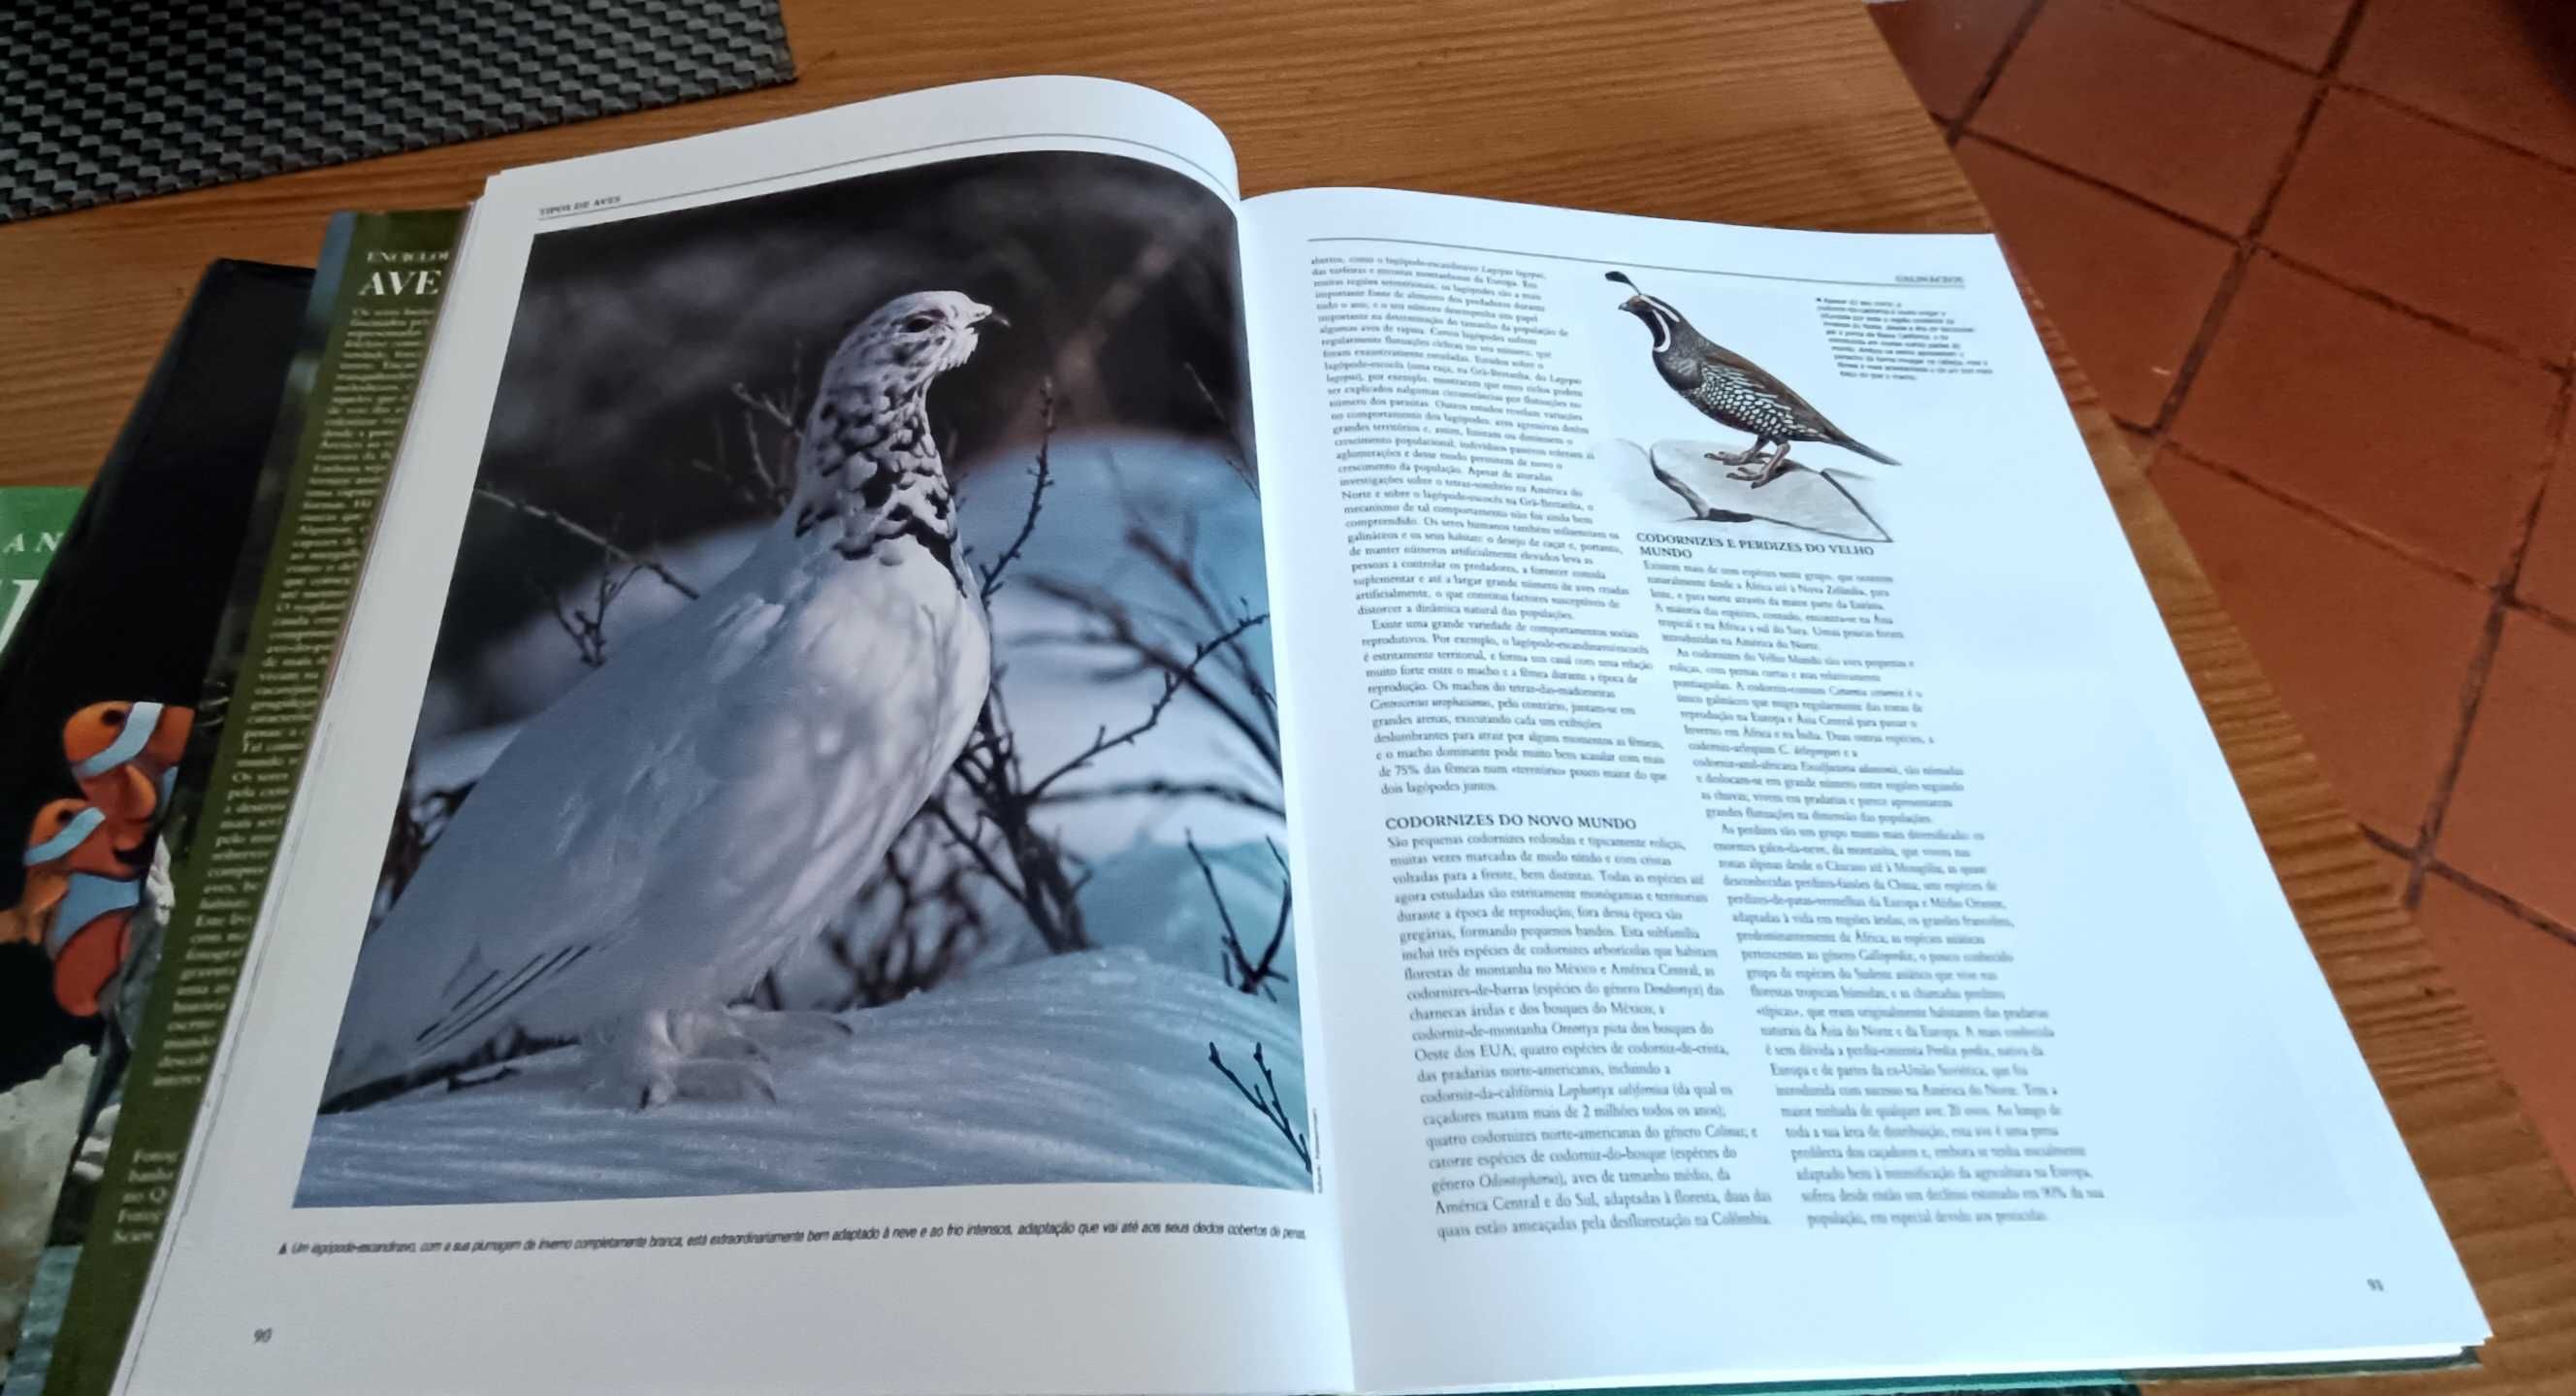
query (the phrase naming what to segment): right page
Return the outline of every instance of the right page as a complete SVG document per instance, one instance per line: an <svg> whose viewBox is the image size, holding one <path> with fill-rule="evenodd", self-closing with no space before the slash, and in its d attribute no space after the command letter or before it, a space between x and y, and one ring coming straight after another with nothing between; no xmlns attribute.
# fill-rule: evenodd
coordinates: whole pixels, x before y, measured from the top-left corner
<svg viewBox="0 0 2576 1396"><path fill-rule="evenodd" d="M1272 513L1282 663L1300 699L1288 737L1329 1055L1357 1368L1367 1390L2135 1369L2453 1355L2489 1330L2276 881L1992 239L1744 230L1378 191L1300 191L1248 206Z"/></svg>

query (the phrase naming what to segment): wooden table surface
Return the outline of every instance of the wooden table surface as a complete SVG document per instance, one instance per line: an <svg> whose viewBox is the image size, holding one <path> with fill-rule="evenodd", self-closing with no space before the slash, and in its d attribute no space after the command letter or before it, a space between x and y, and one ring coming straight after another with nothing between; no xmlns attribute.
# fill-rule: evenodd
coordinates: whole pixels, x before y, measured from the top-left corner
<svg viewBox="0 0 2576 1396"><path fill-rule="evenodd" d="M1385 185L1693 219L1851 230L1980 230L1984 213L1857 0L1583 0L1579 3L1232 3L1162 0L891 6L788 0L787 23L802 77L784 88L0 227L0 484L81 482L96 468L204 262L219 255L309 264L330 211L463 204L496 169L688 134L934 84L1027 72L1091 73L1151 84L1198 106L1232 137L1247 194L1314 184ZM2099 467L2293 904L2393 1108L2498 1332L2481 1370L2275 1385L2269 1391L2576 1393L2576 1204L2413 925L2384 888L2362 841L2084 378L2060 351L2060 370Z"/></svg>

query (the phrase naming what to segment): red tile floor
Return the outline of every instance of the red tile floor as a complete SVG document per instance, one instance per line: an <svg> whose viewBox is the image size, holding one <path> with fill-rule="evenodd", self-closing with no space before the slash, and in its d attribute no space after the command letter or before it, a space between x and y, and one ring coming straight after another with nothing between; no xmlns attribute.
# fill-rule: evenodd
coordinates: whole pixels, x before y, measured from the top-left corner
<svg viewBox="0 0 2576 1396"><path fill-rule="evenodd" d="M2576 0L1888 0L1871 10L1988 207L2005 245L2063 329L2279 690L2375 846L2562 1164L2576 1172L2576 384Z"/></svg>

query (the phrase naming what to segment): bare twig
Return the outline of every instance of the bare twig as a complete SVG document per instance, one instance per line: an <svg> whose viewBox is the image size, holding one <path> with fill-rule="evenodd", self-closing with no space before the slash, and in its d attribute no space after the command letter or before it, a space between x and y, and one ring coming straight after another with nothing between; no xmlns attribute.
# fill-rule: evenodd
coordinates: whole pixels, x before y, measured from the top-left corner
<svg viewBox="0 0 2576 1396"><path fill-rule="evenodd" d="M1274 967L1284 945L1291 921L1293 905L1293 887L1284 855L1276 843L1265 835L1264 840L1281 872L1279 907L1271 936L1250 978L1265 984L1272 977L1282 982L1292 982L1286 973Z"/></svg>
<svg viewBox="0 0 2576 1396"><path fill-rule="evenodd" d="M415 794L416 766L407 765L379 877L379 893L383 906L399 899L424 859L477 783L471 782Z"/></svg>
<svg viewBox="0 0 2576 1396"><path fill-rule="evenodd" d="M473 490L475 495L531 518L550 524L571 536L595 547L616 561L651 573L685 597L695 600L699 592L657 560L630 552L609 540L601 534L554 511L507 495L489 486L478 483Z"/></svg>
<svg viewBox="0 0 2576 1396"><path fill-rule="evenodd" d="M773 513L785 503L769 487L761 469L756 438L750 447L756 484L744 478L744 473L723 460L724 453L719 435L718 464L712 464L694 457L684 458L683 466L715 481L748 506Z"/></svg>
<svg viewBox="0 0 2576 1396"><path fill-rule="evenodd" d="M1107 283L1101 293L1080 316L1075 329L1053 340L1055 347L1048 371L1049 380L1067 386L1067 395L1073 403L1100 402L1104 396L1098 367L1111 338L1131 316L1148 303L1155 289L1163 283L1217 216L1215 210L1206 210L1164 221L1123 272Z"/></svg>
<svg viewBox="0 0 2576 1396"><path fill-rule="evenodd" d="M1055 782L1083 768L1099 756L1130 743L1154 729L1177 694L1187 688L1223 706L1197 677L1197 670L1209 656L1246 631L1266 621L1266 614L1244 618L1220 634L1200 642L1186 660L1155 654L1155 661L1164 673L1164 684L1142 719L1112 736L1104 725L1082 752L1027 789L1030 800L1040 800ZM1046 582L1040 581L1041 590L1048 589Z"/></svg>
<svg viewBox="0 0 2576 1396"><path fill-rule="evenodd" d="M1056 420L1056 399L1052 380L1041 382L1041 433L1032 469L1033 481L1028 504L1016 535L991 566L977 566L981 581L978 599L988 607L1003 585L1009 568L1019 559L1038 521L1045 494L1051 483L1051 442Z"/></svg>
<svg viewBox="0 0 2576 1396"><path fill-rule="evenodd" d="M970 830L962 825L943 799L935 797L926 806L959 847L966 850L979 869L1014 899L1025 902L1027 895L1024 885L1003 868L993 854L984 846L979 829Z"/></svg>
<svg viewBox="0 0 2576 1396"><path fill-rule="evenodd" d="M1261 1087L1250 1087L1227 1066L1215 1044L1209 1042L1209 1061L1263 1117L1273 1125L1292 1146L1311 1179L1314 1169L1308 1136L1296 1129L1285 1107L1274 1078L1266 1062L1261 1043L1254 1043L1253 1058L1263 1083Z"/></svg>
<svg viewBox="0 0 2576 1396"><path fill-rule="evenodd" d="M1187 596L1207 624L1221 627L1227 622L1227 613L1200 579L1196 562L1196 515L1190 515L1178 547L1166 542L1160 533L1132 516L1124 540ZM1276 701L1249 648L1238 642L1227 646L1227 667L1264 710L1275 740L1277 724ZM1238 597L1236 606L1248 610L1248 604Z"/></svg>
<svg viewBox="0 0 2576 1396"><path fill-rule="evenodd" d="M1042 594L1070 603L1085 612L1102 630L1099 634L1081 637L1083 642L1116 648L1132 656L1140 668L1163 673L1168 687L1185 688L1211 708L1251 744L1266 765L1275 771L1282 767L1276 720L1265 711L1246 713L1205 679L1200 670L1210 655L1229 650L1242 635L1267 622L1267 611L1233 621L1216 637L1200 643L1189 657L1182 656L1141 632L1128 608L1103 590L1039 576L1030 582ZM1257 686L1255 705L1261 705L1267 686Z"/></svg>
<svg viewBox="0 0 2576 1396"><path fill-rule="evenodd" d="M1275 967L1291 920L1291 893L1283 880L1279 910L1272 934L1257 961L1247 953L1215 878L1212 866L1191 835L1185 830L1185 846L1198 867L1224 929L1220 944L1226 958L1220 964L1226 983L1247 995L1258 993L1275 1001L1278 995L1269 987L1272 982L1292 982L1287 974ZM1284 878L1285 863L1274 843L1270 849L1280 862Z"/></svg>
<svg viewBox="0 0 2576 1396"><path fill-rule="evenodd" d="M794 433L800 431L800 425L788 403L782 399L753 392L745 384L738 382L731 385L730 394L738 402L757 416L766 419L779 430Z"/></svg>
<svg viewBox="0 0 2576 1396"><path fill-rule="evenodd" d="M926 878L915 860L928 858L946 834L925 806L884 855L879 895L892 897L891 928L861 950L846 933L828 937L826 950L849 977L850 988L842 1007L867 1007L896 1001L937 986L966 961L990 945L991 928L966 886L968 868L956 864L934 880Z"/></svg>
<svg viewBox="0 0 2576 1396"><path fill-rule="evenodd" d="M1284 806L1275 799L1234 784L1217 781L1173 781L1161 778L1145 778L1074 789L1051 790L1044 799L1047 804L1074 804L1133 797L1160 798L1206 798L1284 819Z"/></svg>
<svg viewBox="0 0 2576 1396"><path fill-rule="evenodd" d="M1238 447L1244 436L1230 414L1222 405L1195 364L1184 363L1183 368L1197 394L1217 425L1222 428L1227 445L1221 453L1229 466L1241 482L1257 496L1261 493L1257 472Z"/></svg>
<svg viewBox="0 0 2576 1396"><path fill-rule="evenodd" d="M1237 972L1238 965L1248 972L1250 967L1233 921L1222 894L1216 883L1212 867L1196 843L1192 833L1185 831L1185 846L1202 875L1210 897L1224 929L1220 944L1229 957L1221 965L1229 987L1243 988Z"/></svg>
<svg viewBox="0 0 2576 1396"><path fill-rule="evenodd" d="M609 609L642 569L628 566L623 572L601 571L594 579L591 608L585 612L579 605L567 607L558 593L550 589L542 589L550 610L560 629L573 641L578 655L585 666L596 669L603 666L607 656L606 623Z"/></svg>
<svg viewBox="0 0 2576 1396"><path fill-rule="evenodd" d="M1019 906L1043 944L1057 954L1090 946L1079 898L1083 878L1063 844L1038 821L1057 784L1090 766L1100 756L1132 743L1154 729L1208 658L1264 618L1251 616L1202 643L1188 659L1173 657L1159 690L1140 719L1114 732L1104 724L1085 747L1034 780L1023 767L1003 688L997 681L952 771L975 818L971 829L944 796L931 801L932 813L981 872ZM988 830L999 839L998 851L985 837Z"/></svg>

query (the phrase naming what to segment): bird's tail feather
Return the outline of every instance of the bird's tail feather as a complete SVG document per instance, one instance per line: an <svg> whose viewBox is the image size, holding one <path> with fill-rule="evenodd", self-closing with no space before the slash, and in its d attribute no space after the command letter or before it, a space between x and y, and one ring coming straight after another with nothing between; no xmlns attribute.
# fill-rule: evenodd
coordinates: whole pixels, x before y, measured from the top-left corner
<svg viewBox="0 0 2576 1396"><path fill-rule="evenodd" d="M1846 438L1841 444L1855 453L1877 462L1892 466L1901 466L1902 462L1855 440Z"/></svg>

